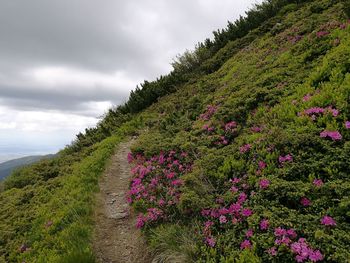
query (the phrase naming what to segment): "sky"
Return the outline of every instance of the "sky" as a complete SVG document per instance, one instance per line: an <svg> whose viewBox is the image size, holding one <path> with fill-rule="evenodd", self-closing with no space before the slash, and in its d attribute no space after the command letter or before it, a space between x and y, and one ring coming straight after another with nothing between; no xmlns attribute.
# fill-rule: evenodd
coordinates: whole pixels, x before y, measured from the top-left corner
<svg viewBox="0 0 350 263"><path fill-rule="evenodd" d="M192 50L196 43L212 36L212 31L226 26L228 20L232 22L260 0L129 0L125 1L117 0L0 0L0 161L25 155L54 153L72 141L78 132L95 125L104 112L113 105L121 104L127 100L129 92L144 80L151 80L170 71L172 60L187 49Z"/></svg>

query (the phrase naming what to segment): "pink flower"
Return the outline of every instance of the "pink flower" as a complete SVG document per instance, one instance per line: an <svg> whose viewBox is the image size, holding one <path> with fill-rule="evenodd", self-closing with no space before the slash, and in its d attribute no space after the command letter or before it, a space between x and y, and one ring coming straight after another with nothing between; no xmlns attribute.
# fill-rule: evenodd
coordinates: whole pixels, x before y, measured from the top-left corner
<svg viewBox="0 0 350 263"><path fill-rule="evenodd" d="M131 155L133 154L129 152L127 156L128 163L131 163L134 159L133 155Z"/></svg>
<svg viewBox="0 0 350 263"><path fill-rule="evenodd" d="M240 204L244 203L247 199L247 193L246 195L243 191L241 194L240 192L238 199L238 203Z"/></svg>
<svg viewBox="0 0 350 263"><path fill-rule="evenodd" d="M328 226L336 226L336 222L332 217L328 216L324 216L321 220L321 224Z"/></svg>
<svg viewBox="0 0 350 263"><path fill-rule="evenodd" d="M251 128L251 131L256 133L261 132L262 128L257 126L255 126Z"/></svg>
<svg viewBox="0 0 350 263"><path fill-rule="evenodd" d="M259 185L261 189L265 189L269 187L270 183L271 182L267 179L261 179L259 183Z"/></svg>
<svg viewBox="0 0 350 263"><path fill-rule="evenodd" d="M319 38L326 36L330 34L330 32L326 31L320 31L316 33L316 36Z"/></svg>
<svg viewBox="0 0 350 263"><path fill-rule="evenodd" d="M205 222L205 228L209 228L214 225L214 222L213 222L209 220Z"/></svg>
<svg viewBox="0 0 350 263"><path fill-rule="evenodd" d="M346 121L345 123L345 127L346 129L350 129L350 121Z"/></svg>
<svg viewBox="0 0 350 263"><path fill-rule="evenodd" d="M320 187L324 184L322 180L320 179L314 179L313 183L316 187Z"/></svg>
<svg viewBox="0 0 350 263"><path fill-rule="evenodd" d="M247 208L246 208L242 210L242 214L244 217L248 217L252 215L253 213L251 209Z"/></svg>
<svg viewBox="0 0 350 263"><path fill-rule="evenodd" d="M268 254L270 254L272 256L276 256L277 255L277 251L276 247L271 247L271 248L267 250Z"/></svg>
<svg viewBox="0 0 350 263"><path fill-rule="evenodd" d="M251 145L250 144L246 144L240 147L240 153L244 153L248 152L251 148Z"/></svg>
<svg viewBox="0 0 350 263"><path fill-rule="evenodd" d="M144 214L139 214L136 220L136 228L141 228L143 227L145 223L145 219L143 215Z"/></svg>
<svg viewBox="0 0 350 263"><path fill-rule="evenodd" d="M303 98L302 100L305 102L310 100L312 96L310 94L306 94Z"/></svg>
<svg viewBox="0 0 350 263"><path fill-rule="evenodd" d="M314 250L316 251L312 251L309 255L309 259L313 262L315 262L323 260L323 258L324 258L322 254L319 250Z"/></svg>
<svg viewBox="0 0 350 263"><path fill-rule="evenodd" d="M286 162L292 162L293 160L293 156L290 154L288 154L284 156L279 156L279 162L282 164Z"/></svg>
<svg viewBox="0 0 350 263"><path fill-rule="evenodd" d="M235 131L233 130L237 127L237 123L233 121L226 123L225 126L225 130L226 132L230 132Z"/></svg>
<svg viewBox="0 0 350 263"><path fill-rule="evenodd" d="M165 201L164 199L160 199L158 202L159 207L160 206L164 206L166 202Z"/></svg>
<svg viewBox="0 0 350 263"><path fill-rule="evenodd" d="M230 189L230 191L234 193L238 192L238 188L234 186L233 185Z"/></svg>
<svg viewBox="0 0 350 263"><path fill-rule="evenodd" d="M245 236L248 238L253 236L253 230L252 229L248 229L246 232Z"/></svg>
<svg viewBox="0 0 350 263"><path fill-rule="evenodd" d="M215 246L216 242L215 238L211 236L207 237L206 238L205 242L206 242L208 246L213 247Z"/></svg>
<svg viewBox="0 0 350 263"><path fill-rule="evenodd" d="M269 227L269 223L268 219L263 219L262 221L261 219L260 225L260 229L263 230L267 230Z"/></svg>
<svg viewBox="0 0 350 263"><path fill-rule="evenodd" d="M226 216L222 215L219 217L220 224L224 224L227 223L227 219Z"/></svg>
<svg viewBox="0 0 350 263"><path fill-rule="evenodd" d="M310 206L311 205L311 201L307 198L306 197L302 197L300 200L300 203L304 206Z"/></svg>
<svg viewBox="0 0 350 263"><path fill-rule="evenodd" d="M279 227L277 228L275 228L274 235L277 237L286 235L287 233L286 229Z"/></svg>
<svg viewBox="0 0 350 263"><path fill-rule="evenodd" d="M287 231L287 235L291 238L296 238L297 236L297 234L294 229L288 229Z"/></svg>
<svg viewBox="0 0 350 263"><path fill-rule="evenodd" d="M251 244L250 240L246 240L248 239L244 240L240 245L240 248L241 250L246 249L250 249L251 248Z"/></svg>
<svg viewBox="0 0 350 263"><path fill-rule="evenodd" d="M334 141L340 140L342 139L342 135L337 131L328 131L326 130L320 133L320 137L324 138L328 137L332 139Z"/></svg>
<svg viewBox="0 0 350 263"><path fill-rule="evenodd" d="M258 165L259 167L259 169L263 169L266 168L267 165L266 164L264 161L259 161Z"/></svg>

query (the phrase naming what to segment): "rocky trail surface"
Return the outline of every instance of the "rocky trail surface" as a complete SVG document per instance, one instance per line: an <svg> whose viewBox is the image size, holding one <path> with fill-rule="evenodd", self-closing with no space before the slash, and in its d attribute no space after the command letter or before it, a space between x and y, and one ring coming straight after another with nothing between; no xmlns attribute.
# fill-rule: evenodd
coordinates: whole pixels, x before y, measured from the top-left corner
<svg viewBox="0 0 350 263"><path fill-rule="evenodd" d="M139 230L135 228L136 217L132 212L126 200L125 195L128 188L131 176L130 167L127 161L127 155L130 150L130 147L133 141L120 143L116 152L112 157L110 164L105 172L100 179L99 187L100 191L97 195L97 199L95 213L95 227L94 242L93 246L98 262L105 263L148 263L152 261L147 249L145 242Z"/></svg>

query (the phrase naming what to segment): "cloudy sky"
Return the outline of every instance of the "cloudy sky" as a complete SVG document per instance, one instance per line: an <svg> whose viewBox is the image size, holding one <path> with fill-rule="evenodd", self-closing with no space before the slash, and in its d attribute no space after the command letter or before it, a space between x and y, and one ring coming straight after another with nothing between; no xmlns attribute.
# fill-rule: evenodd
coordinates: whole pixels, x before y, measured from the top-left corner
<svg viewBox="0 0 350 263"><path fill-rule="evenodd" d="M124 102L127 98L130 90L145 79L150 80L171 70L170 62L176 55L194 47L197 42L212 36L211 32L226 25L228 20L232 21L254 4L262 1L256 0L104 0L0 0L0 160L20 155L54 152L70 143L78 132L95 124L100 116L112 105Z"/></svg>

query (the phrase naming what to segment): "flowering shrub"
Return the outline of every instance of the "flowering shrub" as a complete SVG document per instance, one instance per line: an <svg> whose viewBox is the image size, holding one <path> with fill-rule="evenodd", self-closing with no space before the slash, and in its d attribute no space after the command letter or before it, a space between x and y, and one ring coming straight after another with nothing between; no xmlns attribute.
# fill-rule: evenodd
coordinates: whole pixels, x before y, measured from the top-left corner
<svg viewBox="0 0 350 263"><path fill-rule="evenodd" d="M334 141L337 141L342 139L342 135L337 131L328 131L326 130L320 133L320 137L325 138L327 138L328 137Z"/></svg>
<svg viewBox="0 0 350 263"><path fill-rule="evenodd" d="M133 194L133 203L142 213L138 219L140 228L161 224L166 227L170 224L188 228L189 235L178 241L177 236L170 240L178 245L187 244L194 262L256 262L287 262L345 262L350 258L349 235L350 186L348 177L350 164L349 81L347 77L350 48L345 44L349 41L348 22L338 22L330 19L336 12L328 12L326 7L331 1L310 1L316 5L320 3L325 13L323 20L314 23L312 19L277 33L274 42L259 42L260 46L251 45L239 53L250 63L231 61L217 74L218 79L212 82L204 80L199 89L195 85L181 98L174 98L172 104L179 106L181 113L174 113L174 124L159 129L161 136L150 134L147 138L155 145L151 150L157 150L188 147L195 157L193 171L177 174L167 183L162 183L167 188L174 188L178 198L160 200L158 193L139 198ZM150 179L142 179L141 193L153 182L156 186L161 180L156 175L163 176L163 169L150 170L144 165L146 176L151 175ZM196 98L181 108L184 98L196 93ZM254 71L254 75L246 74L247 68ZM213 105L202 106L209 100ZM264 52L258 52L263 45ZM168 205L169 200L173 201L172 205ZM260 55L255 56L252 50Z"/></svg>
<svg viewBox="0 0 350 263"><path fill-rule="evenodd" d="M128 153L128 161L134 165L131 171L133 175L130 189L127 193L127 199L129 203L134 204L137 209L141 212L137 218L136 227L141 228L148 224L169 218L173 213L181 195L181 186L184 184L180 177L191 170L191 164L188 159L188 154L184 152L179 154L174 151L171 151L167 154L162 153L149 159L140 154L133 155Z"/></svg>

